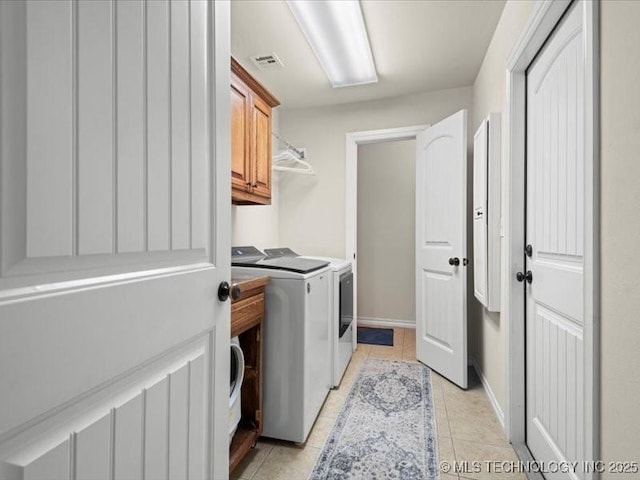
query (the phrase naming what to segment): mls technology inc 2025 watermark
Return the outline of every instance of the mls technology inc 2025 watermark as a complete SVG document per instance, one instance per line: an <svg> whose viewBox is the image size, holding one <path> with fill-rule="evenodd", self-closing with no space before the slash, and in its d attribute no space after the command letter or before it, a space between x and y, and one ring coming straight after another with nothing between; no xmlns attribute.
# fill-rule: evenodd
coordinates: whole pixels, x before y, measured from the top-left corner
<svg viewBox="0 0 640 480"><path fill-rule="evenodd" d="M442 461L439 466L441 472L458 474L471 473L477 474L482 473L539 473L543 474L584 472L589 473L605 473L636 474L640 472L639 462L633 461L606 462L602 461L576 462L551 461L547 462L503 461L468 461L452 462Z"/></svg>

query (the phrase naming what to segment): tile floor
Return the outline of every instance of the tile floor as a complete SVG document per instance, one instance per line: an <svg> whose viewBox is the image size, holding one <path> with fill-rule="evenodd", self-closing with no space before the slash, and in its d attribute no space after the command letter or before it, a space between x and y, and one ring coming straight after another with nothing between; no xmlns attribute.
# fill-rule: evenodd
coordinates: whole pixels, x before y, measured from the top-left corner
<svg viewBox="0 0 640 480"><path fill-rule="evenodd" d="M311 471L320 452L330 432L363 361L368 358L377 358L402 361L415 361L415 330L396 328L394 332L394 347L359 344L339 388L330 392L304 448L285 442L263 438L231 474L231 479L276 480L305 480ZM440 461L457 462L490 461L517 461L515 452L507 441L478 377L473 372L470 376L470 386L465 392L433 371L432 377ZM483 473L441 474L441 480L474 479L527 480L523 474L503 474L489 473L483 468Z"/></svg>

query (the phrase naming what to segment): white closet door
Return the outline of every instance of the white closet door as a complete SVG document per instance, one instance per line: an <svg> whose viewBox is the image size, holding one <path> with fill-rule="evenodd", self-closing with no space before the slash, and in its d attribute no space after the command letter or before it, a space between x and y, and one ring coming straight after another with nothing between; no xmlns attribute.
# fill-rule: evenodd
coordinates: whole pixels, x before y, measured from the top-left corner
<svg viewBox="0 0 640 480"><path fill-rule="evenodd" d="M531 272L532 282L525 282L526 296L526 376L527 445L536 459L543 462L562 461L581 462L584 458L584 390L583 339L584 327L583 304L584 234L584 77L583 2L575 2L529 70L527 76L527 185L526 240L532 247L532 256L526 259L526 269ZM583 478L579 468L576 473L548 473L547 479Z"/></svg>
<svg viewBox="0 0 640 480"><path fill-rule="evenodd" d="M203 1L57 1L0 2L0 323L0 478L227 478L228 450L226 411L228 377L229 305L217 301L217 284L229 278L228 131L228 5Z"/></svg>

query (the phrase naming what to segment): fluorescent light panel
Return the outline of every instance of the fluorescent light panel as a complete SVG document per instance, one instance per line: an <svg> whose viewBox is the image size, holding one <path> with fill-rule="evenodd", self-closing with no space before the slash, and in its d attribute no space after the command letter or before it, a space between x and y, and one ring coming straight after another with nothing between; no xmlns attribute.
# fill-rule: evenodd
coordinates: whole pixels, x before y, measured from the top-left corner
<svg viewBox="0 0 640 480"><path fill-rule="evenodd" d="M343 87L377 82L378 79L359 0L331 0L327 1L299 0L285 0L301 29L327 75L333 87Z"/></svg>

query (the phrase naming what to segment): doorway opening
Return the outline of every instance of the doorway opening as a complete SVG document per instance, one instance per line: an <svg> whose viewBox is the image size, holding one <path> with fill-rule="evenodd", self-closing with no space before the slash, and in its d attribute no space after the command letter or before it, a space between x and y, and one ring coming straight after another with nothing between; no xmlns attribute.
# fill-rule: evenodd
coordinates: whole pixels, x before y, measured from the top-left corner
<svg viewBox="0 0 640 480"><path fill-rule="evenodd" d="M357 246L360 281L358 285L358 309L361 326L415 328L415 198L416 144L414 139L397 141L359 145L358 153L357 190L358 194L357 211Z"/></svg>
<svg viewBox="0 0 640 480"><path fill-rule="evenodd" d="M354 297L353 302L354 331L357 331L358 317L358 257L357 253L358 237L358 147L366 145L411 140L415 141L419 133L427 129L431 125L418 125L406 127L357 132L346 134L345 180L345 250L346 258L352 260ZM354 350L357 343L357 335L354 335Z"/></svg>

